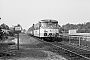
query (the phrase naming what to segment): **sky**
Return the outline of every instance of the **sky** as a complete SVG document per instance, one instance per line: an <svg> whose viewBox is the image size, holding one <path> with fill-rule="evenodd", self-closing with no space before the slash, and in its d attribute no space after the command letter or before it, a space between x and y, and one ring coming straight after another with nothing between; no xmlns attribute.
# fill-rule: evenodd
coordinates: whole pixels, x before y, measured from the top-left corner
<svg viewBox="0 0 90 60"><path fill-rule="evenodd" d="M83 23L86 22L90 22L90 0L0 0L0 18L1 16L0 24L4 23L8 25L9 26L11 26L19 24L24 28L27 29L33 25L31 24L34 24L41 20L42 19L54 19L58 21L59 23L59 25L64 25L68 23L73 24Z"/></svg>

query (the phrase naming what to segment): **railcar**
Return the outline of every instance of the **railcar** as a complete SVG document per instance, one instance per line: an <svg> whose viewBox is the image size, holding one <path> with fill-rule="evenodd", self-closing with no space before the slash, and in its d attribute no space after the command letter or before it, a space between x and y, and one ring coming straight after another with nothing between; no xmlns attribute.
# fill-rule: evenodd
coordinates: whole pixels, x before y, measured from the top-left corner
<svg viewBox="0 0 90 60"><path fill-rule="evenodd" d="M43 39L51 41L55 41L55 39L59 34L59 28L58 21L57 20L45 19L44 20L40 20L38 23L34 24L33 25L30 29L29 27L29 31L30 35L32 35L40 38Z"/></svg>

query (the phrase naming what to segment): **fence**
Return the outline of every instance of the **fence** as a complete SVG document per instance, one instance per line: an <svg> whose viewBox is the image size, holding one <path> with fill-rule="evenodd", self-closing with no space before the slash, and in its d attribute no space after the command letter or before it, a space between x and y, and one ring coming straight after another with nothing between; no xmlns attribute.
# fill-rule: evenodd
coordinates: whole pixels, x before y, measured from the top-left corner
<svg viewBox="0 0 90 60"><path fill-rule="evenodd" d="M63 40L71 44L75 44L79 46L89 46L90 48L90 35L88 34L89 35L77 34L78 35L74 34L76 35L72 34L66 34L68 35L63 35Z"/></svg>

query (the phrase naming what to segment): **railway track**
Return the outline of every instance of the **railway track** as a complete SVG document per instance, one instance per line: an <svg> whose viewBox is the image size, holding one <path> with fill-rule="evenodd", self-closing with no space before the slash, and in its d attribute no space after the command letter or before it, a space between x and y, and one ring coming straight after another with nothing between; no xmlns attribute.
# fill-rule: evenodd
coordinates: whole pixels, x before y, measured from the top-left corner
<svg viewBox="0 0 90 60"><path fill-rule="evenodd" d="M90 51L87 51L75 48L74 47L66 46L61 43L58 45L59 44L55 44L49 43L52 44L54 46L64 50L65 51L69 52L66 54L70 54L71 58L72 56L76 57L74 56L79 56L81 58L85 58L83 59L87 60L85 59L90 60ZM71 55L71 53L72 53L72 54ZM73 54L74 54L74 55L73 56Z"/></svg>
<svg viewBox="0 0 90 60"><path fill-rule="evenodd" d="M73 59L74 58L77 60L77 59L82 60L90 60L90 51L85 50L73 47L66 45L68 44L64 44L61 42L57 43L59 42L47 42L42 40L38 38L37 39L42 42L47 43L55 47L56 49L57 47L56 51L58 48L60 52L61 50L64 51L64 55L65 54L71 58Z"/></svg>

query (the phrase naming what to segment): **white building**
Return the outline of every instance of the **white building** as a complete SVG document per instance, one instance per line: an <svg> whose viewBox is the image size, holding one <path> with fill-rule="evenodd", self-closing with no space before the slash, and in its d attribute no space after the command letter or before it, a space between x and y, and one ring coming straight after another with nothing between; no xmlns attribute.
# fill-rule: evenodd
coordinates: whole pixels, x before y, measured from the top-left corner
<svg viewBox="0 0 90 60"><path fill-rule="evenodd" d="M73 34L77 33L77 29L71 29L73 30L69 30L69 34Z"/></svg>

